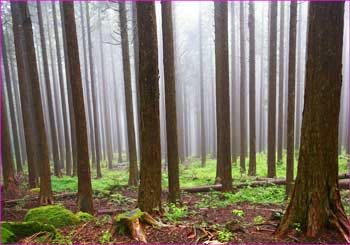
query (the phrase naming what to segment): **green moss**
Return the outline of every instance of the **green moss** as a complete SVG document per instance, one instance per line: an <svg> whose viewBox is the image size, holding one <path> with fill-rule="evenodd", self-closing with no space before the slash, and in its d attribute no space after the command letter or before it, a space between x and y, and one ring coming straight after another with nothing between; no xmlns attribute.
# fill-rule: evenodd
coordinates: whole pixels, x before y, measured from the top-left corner
<svg viewBox="0 0 350 245"><path fill-rule="evenodd" d="M34 222L3 222L1 223L2 231L2 242L5 243L11 243L15 242L22 238L27 237L39 232L44 231L50 233L52 237L54 237L58 235L58 234L55 228L51 225L49 225L38 222L32 221ZM8 240L5 242L5 238L6 239Z"/></svg>
<svg viewBox="0 0 350 245"><path fill-rule="evenodd" d="M3 227L2 228L2 233L1 231L2 239L1 243L4 244L8 244L15 243L16 241L16 237L13 232L9 231L7 228Z"/></svg>
<svg viewBox="0 0 350 245"><path fill-rule="evenodd" d="M70 211L66 209L62 206L52 205L48 206L44 206L32 209L30 209L27 213L25 217L25 221L36 221L41 222L45 224L49 224L54 226L55 227L71 226L76 224L80 222L79 218L74 214Z"/></svg>
<svg viewBox="0 0 350 245"><path fill-rule="evenodd" d="M124 222L126 220L132 220L140 218L143 216L144 212L137 208L127 212L125 212L116 216L114 219L115 222L117 223Z"/></svg>
<svg viewBox="0 0 350 245"><path fill-rule="evenodd" d="M88 213L84 212L83 212L79 211L81 212L76 213L76 215L79 219L80 221L84 222L88 222L92 220L93 220L97 219L92 215Z"/></svg>

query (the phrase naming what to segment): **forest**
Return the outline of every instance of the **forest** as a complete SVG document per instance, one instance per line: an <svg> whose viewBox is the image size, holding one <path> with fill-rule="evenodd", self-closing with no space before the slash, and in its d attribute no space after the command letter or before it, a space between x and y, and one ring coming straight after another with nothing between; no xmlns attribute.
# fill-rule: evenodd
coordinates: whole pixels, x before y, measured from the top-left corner
<svg viewBox="0 0 350 245"><path fill-rule="evenodd" d="M350 153L349 2L279 1L187 1L1 1L1 167L1 213L0 220L1 244L131 244L140 243L163 244L350 244Z"/></svg>

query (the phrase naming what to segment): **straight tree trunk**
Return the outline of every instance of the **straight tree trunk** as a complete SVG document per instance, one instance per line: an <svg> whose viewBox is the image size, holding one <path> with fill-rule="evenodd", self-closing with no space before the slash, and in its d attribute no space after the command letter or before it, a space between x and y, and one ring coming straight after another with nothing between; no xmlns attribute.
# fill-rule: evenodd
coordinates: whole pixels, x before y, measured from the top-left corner
<svg viewBox="0 0 350 245"><path fill-rule="evenodd" d="M71 144L69 132L68 116L67 112L66 99L63 74L62 66L61 49L58 32L58 24L56 11L55 2L52 2L52 10L55 38L57 57L58 68L58 72L60 87L60 92L62 103L63 120L64 124L65 141L66 163L66 176L70 176L72 171L71 170L72 161L71 154Z"/></svg>
<svg viewBox="0 0 350 245"><path fill-rule="evenodd" d="M65 67L67 84L68 106L70 118L70 125L72 145L73 167L73 172L72 176L76 176L77 174L77 163L78 159L77 152L77 141L75 135L76 137L75 119L74 114L72 93L72 89L70 86L71 82L68 80L70 79L69 68L67 49L67 42L65 26L62 20L62 30L63 46L65 63ZM63 6L64 5L60 4L60 9L61 17L62 19L63 11Z"/></svg>
<svg viewBox="0 0 350 245"><path fill-rule="evenodd" d="M93 47L92 46L91 29L90 20L89 7L89 3L87 2L85 3L86 11L87 23L88 45L89 53L90 75L91 86L92 100L92 106L94 118L94 135L96 154L96 164L97 178L101 178L102 177L100 161L101 159L100 139L99 132L99 121L98 117L99 113L97 102L97 90L94 71L94 60L92 52Z"/></svg>
<svg viewBox="0 0 350 245"><path fill-rule="evenodd" d="M283 99L284 91L284 3L280 1L280 35L279 40L280 38L279 49L279 92L278 97L279 95L278 110L278 121L277 152L277 162L281 164L282 162L283 137L283 124L284 124L283 120L284 114L283 110L284 104L283 102L284 98Z"/></svg>
<svg viewBox="0 0 350 245"><path fill-rule="evenodd" d="M37 7L38 19L40 35L41 47L43 64L44 78L45 83L47 100L48 106L49 119L50 123L49 123L51 135L52 144L52 148L54 167L54 173L58 178L62 177L61 170L60 171L61 166L59 156L59 152L58 139L57 135L55 118L54 113L54 106L52 96L53 98L51 87L50 75L49 72L48 59L46 47L45 35L44 31L42 14L41 3L37 1Z"/></svg>
<svg viewBox="0 0 350 245"><path fill-rule="evenodd" d="M299 153L300 140L301 120L301 99L302 101L301 94L301 66L302 68L301 61L302 63L301 52L302 48L301 47L301 25L302 27L301 18L301 6L297 6L299 7L298 22L298 37L297 35L298 40L298 44L297 49L298 53L297 54L297 72L296 77L297 75L296 86L296 101L295 130L295 148L299 150L298 151Z"/></svg>
<svg viewBox="0 0 350 245"><path fill-rule="evenodd" d="M102 87L104 91L103 97L104 109L105 126L106 140L107 159L108 163L108 169L112 169L113 153L112 147L110 117L109 111L108 91L109 91L107 83L104 60L105 60L104 53L104 48L102 42L103 42L102 37L102 28L101 11L99 8L98 13L98 22L100 27L99 30L99 36L100 40L99 44L100 44L99 50L100 50L101 65Z"/></svg>
<svg viewBox="0 0 350 245"><path fill-rule="evenodd" d="M270 2L270 7L269 42L269 74L268 97L268 149L267 164L268 170L267 177L272 178L276 176L276 57L277 27L277 2Z"/></svg>
<svg viewBox="0 0 350 245"><path fill-rule="evenodd" d="M250 139L249 144L250 142L249 152L250 156L249 157L249 169L248 173L251 177L256 175L256 123L255 119L256 115L255 108L255 14L253 2L249 2L249 19L248 23L249 27L249 120L249 125L250 127L249 132Z"/></svg>
<svg viewBox="0 0 350 245"><path fill-rule="evenodd" d="M63 14L62 18L67 42L67 54L70 79L69 79L72 92L74 115L76 119L75 122L77 146L77 164L78 186L78 202L79 210L93 214L92 190L90 172L87 130L83 94L83 90L80 67L77 36L76 31L74 8L73 2L63 2L62 5Z"/></svg>
<svg viewBox="0 0 350 245"><path fill-rule="evenodd" d="M13 25L15 36L16 53L18 72L21 88L21 97L25 98L27 93L31 93L32 99L32 110L26 108L26 113L23 114L23 120L28 121L25 117L29 111L33 112L31 123L26 122L27 126L36 128L37 135L33 136L32 132L26 134L26 137L36 137L38 141L27 140L27 149L33 147L28 144L37 144L38 151L37 158L40 168L40 184L39 205L53 204L53 201L51 187L51 182L49 156L49 151L48 147L44 121L38 72L36 64L36 58L34 46L33 33L31 20L27 3L25 2L20 3L16 2L11 2L11 8L13 20ZM22 99L22 108L26 106L25 104L28 100ZM27 128L27 131L32 131Z"/></svg>
<svg viewBox="0 0 350 245"><path fill-rule="evenodd" d="M16 118L15 105L11 84L15 84L14 79L13 77L11 81L8 59L7 54L8 53L7 46L5 38L2 42L2 52L5 78L4 85L6 87L6 91L8 96L8 100L10 112L11 122L11 126L13 137L13 139L15 154L17 173L21 173L23 172L22 163L23 163L21 155L20 146L20 142L18 126ZM3 33L5 33L4 30L3 28Z"/></svg>
<svg viewBox="0 0 350 245"><path fill-rule="evenodd" d="M245 115L246 101L245 97L246 95L246 71L245 62L246 58L245 53L245 35L244 12L244 6L243 2L240 2L240 50L241 54L240 67L241 72L239 73L241 74L240 81L240 126L241 130L240 137L240 169L241 173L245 173L246 144L246 113Z"/></svg>
<svg viewBox="0 0 350 245"><path fill-rule="evenodd" d="M162 2L161 6L162 12L162 21L163 43L163 57L165 81L165 94L166 116L167 149L168 159L168 176L169 190L168 201L175 203L176 201L180 199L179 170L178 142L177 135L176 99L176 89L174 57L173 25L172 20L172 2Z"/></svg>
<svg viewBox="0 0 350 245"><path fill-rule="evenodd" d="M199 62L200 70L199 68L200 98L200 143L201 151L200 149L201 155L201 163L202 167L205 167L206 163L206 141L205 124L204 103L204 88L203 67L203 58L202 31L202 27L201 12L200 10L198 15L199 35Z"/></svg>
<svg viewBox="0 0 350 245"><path fill-rule="evenodd" d="M141 153L140 186L138 196L138 206L142 211L151 212L156 208L160 208L161 202L161 160L160 137L159 104L158 61L157 33L155 7L154 2L137 2L137 17L139 41L139 77L140 99L140 121L141 143L142 144Z"/></svg>
<svg viewBox="0 0 350 245"><path fill-rule="evenodd" d="M1 194L6 194L6 196L11 197L16 195L19 191L19 186L15 177L15 173L13 159L11 153L11 146L9 129L7 111L6 103L4 93L3 91L2 98L1 124L2 126L1 131L2 135L1 146L2 154L1 161L3 181L3 193ZM5 51L5 49L2 50Z"/></svg>
<svg viewBox="0 0 350 245"><path fill-rule="evenodd" d="M216 73L216 87L217 129L217 139L218 145L217 154L217 164L221 169L221 175L217 175L222 179L222 191L230 191L232 188L231 154L230 139L230 111L229 88L229 71L228 48L228 23L227 2L215 2L214 5L215 31L215 51Z"/></svg>
<svg viewBox="0 0 350 245"><path fill-rule="evenodd" d="M88 60L88 59L87 55L88 51L87 49L85 23L86 14L84 14L83 8L83 4L81 1L79 4L81 16L82 36L83 44L83 48L84 52L83 53L84 63L85 79L85 83L87 98L87 104L88 108L87 112L88 116L88 121L90 126L89 135L91 148L90 150L92 158L92 166L95 167L96 165L96 152L95 148L94 131L94 124L92 116L91 95L91 86L89 82L88 63L92 61Z"/></svg>
<svg viewBox="0 0 350 245"><path fill-rule="evenodd" d="M129 179L128 184L132 186L136 186L138 182L138 174L137 157L135 135L134 119L133 106L132 92L131 81L130 62L129 49L129 45L127 27L127 19L125 6L125 2L119 2L119 15L121 34L122 53L123 63L124 84L125 92L126 119L127 123L128 148L129 150Z"/></svg>
<svg viewBox="0 0 350 245"><path fill-rule="evenodd" d="M289 49L288 76L288 102L287 111L288 115L287 120L287 156L286 179L286 192L288 196L291 192L291 189L294 177L294 127L295 119L294 121L295 109L295 86L296 78L295 74L296 66L296 51L295 53L296 45L296 32L297 10L297 2L292 2L290 8L289 44L290 48Z"/></svg>
<svg viewBox="0 0 350 245"><path fill-rule="evenodd" d="M349 243L349 234L350 224L343 207L339 191L338 172L338 128L340 105L340 99L342 79L342 54L344 19L344 2L333 2L315 3L311 2L309 6L309 16L306 73L305 102L301 133L301 143L298 166L298 172L290 203L276 231L277 235L283 235L296 223L300 224L301 230L306 232L307 237L317 237L330 225L337 229Z"/></svg>

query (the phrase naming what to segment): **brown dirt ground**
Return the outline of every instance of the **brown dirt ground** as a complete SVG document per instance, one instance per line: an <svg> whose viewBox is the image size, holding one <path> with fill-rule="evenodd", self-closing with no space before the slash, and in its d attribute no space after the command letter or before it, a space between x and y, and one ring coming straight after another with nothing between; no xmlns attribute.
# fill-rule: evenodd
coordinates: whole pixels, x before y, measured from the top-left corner
<svg viewBox="0 0 350 245"><path fill-rule="evenodd" d="M194 194L183 194L182 204L189 208L190 214L186 217L181 218L175 223L169 223L163 213L152 214L154 218L160 220L169 226L161 228L155 228L148 226L144 227L148 243L185 243L187 244L200 243L217 240L217 229L223 230L224 224L233 219L232 210L239 209L244 211L244 215L242 223L244 227L243 231L233 232L233 238L229 243L263 244L294 243L310 243L327 244L331 243L336 244L345 243L342 237L337 232L330 230L326 231L320 236L316 238L307 238L300 232L293 231L284 238L278 238L274 237L273 232L279 221L270 220L270 218L274 211L283 209L284 207L277 205L266 205L246 203L239 203L231 204L225 207L215 208L198 208L196 204L201 203L201 198ZM137 191L128 189L118 189L118 193L122 194L129 198L127 201L117 204L109 202L108 198L94 199L94 205L96 212L97 221L92 221L72 227L66 227L58 230L62 235L70 238L73 243L103 243L102 237L104 231L109 231L114 234L110 239L110 243L135 243L139 242L132 239L129 234L119 234L114 231L112 217L118 214L136 207ZM2 220L11 221L23 221L25 215L27 210L37 206L37 201L25 201L20 208L16 206L2 208ZM56 200L56 204L61 204L72 211L77 212L76 202L74 197L67 197L60 200ZM261 225L255 225L253 219L257 216L262 216L266 222ZM163 201L165 202L167 196L163 193ZM218 224L221 228L212 228ZM35 193L29 194L35 197Z"/></svg>

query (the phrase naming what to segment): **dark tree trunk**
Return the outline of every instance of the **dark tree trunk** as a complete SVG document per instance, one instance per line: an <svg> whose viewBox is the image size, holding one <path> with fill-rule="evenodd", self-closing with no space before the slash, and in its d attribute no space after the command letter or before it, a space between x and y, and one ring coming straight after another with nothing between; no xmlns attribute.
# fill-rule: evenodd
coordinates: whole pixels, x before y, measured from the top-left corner
<svg viewBox="0 0 350 245"><path fill-rule="evenodd" d="M77 152L77 141L75 135L76 137L75 118L74 114L75 115L73 107L72 88L70 87L71 82L68 80L70 79L69 68L67 49L67 42L65 26L63 22L62 20L62 31L63 45L65 64L65 68L67 84L68 105L69 113L71 136L72 147L73 165L73 171L72 176L76 176L77 174L77 163L78 159ZM60 4L60 9L61 17L62 19L63 11L62 7L63 8L62 4Z"/></svg>
<svg viewBox="0 0 350 245"><path fill-rule="evenodd" d="M92 158L91 160L92 162L92 166L95 167L96 165L96 154L94 136L94 124L92 116L91 95L91 90L89 81L88 62L91 62L88 59L87 55L88 53L86 40L85 19L86 18L83 9L83 4L81 1L79 4L81 16L82 35L83 43L83 53L84 63L85 79L85 83L87 98L87 104L88 108L87 112L88 116L88 121L90 126L89 135L91 148L90 150Z"/></svg>
<svg viewBox="0 0 350 245"><path fill-rule="evenodd" d="M204 103L204 88L203 67L203 57L202 36L202 27L201 12L200 10L198 16L199 34L199 62L200 70L199 68L200 98L200 137L200 141L201 163L202 167L205 167L206 161L206 141L205 124Z"/></svg>
<svg viewBox="0 0 350 245"><path fill-rule="evenodd" d="M39 25L40 36L42 56L44 72L44 79L46 87L46 92L48 107L49 119L50 123L49 123L51 135L52 149L54 165L54 174L58 177L62 177L61 170L60 171L61 166L59 156L59 150L56 124L55 120L53 98L52 94L50 76L49 72L48 59L46 47L45 37L42 14L41 3L37 2L38 21Z"/></svg>
<svg viewBox="0 0 350 245"><path fill-rule="evenodd" d="M13 159L11 153L11 146L9 129L8 120L7 109L5 100L4 91L3 92L2 97L1 125L2 125L1 132L2 130L1 146L2 154L1 161L3 181L3 193L1 194L6 194L6 196L11 198L16 195L19 191L19 186L15 177L15 173ZM2 50L5 51L5 49Z"/></svg>
<svg viewBox="0 0 350 245"><path fill-rule="evenodd" d="M245 96L246 96L246 67L245 61L246 63L245 46L245 34L244 11L244 6L243 2L240 2L240 50L241 54L240 67L240 76L241 74L240 81L240 126L241 130L240 135L240 169L241 173L245 173L246 144L246 113L245 115L246 100Z"/></svg>
<svg viewBox="0 0 350 245"><path fill-rule="evenodd" d="M49 156L49 151L48 147L44 121L38 72L37 67L33 36L32 25L27 3L17 3L11 2L11 8L13 20L13 25L15 36L16 55L17 61L18 72L21 88L21 97L25 98L29 92L32 97L32 122L28 123L27 127L32 127L36 129L36 134L35 136L31 133L27 133L26 135L27 149L33 147L28 144L37 144L38 154L36 159L40 165L40 187L39 204L43 205L53 203L51 187L51 182ZM25 118L30 110L28 107L23 115L23 120L26 121L31 118ZM37 141L32 143L32 139L27 140L27 137L32 137L36 137ZM23 104L28 101L24 99L22 101L22 108L29 105Z"/></svg>
<svg viewBox="0 0 350 245"><path fill-rule="evenodd" d="M282 162L283 137L283 124L284 124L283 120L284 114L283 110L284 104L283 102L284 98L283 99L284 91L284 3L280 1L280 23L279 52L279 92L278 97L279 95L278 110L278 121L277 152L277 162L281 164Z"/></svg>
<svg viewBox="0 0 350 245"><path fill-rule="evenodd" d="M156 208L159 208L161 204L161 160L160 137L159 104L158 61L157 32L155 10L154 2L137 2L137 17L139 40L139 77L140 99L140 121L141 143L142 144L141 155L140 184L138 198L138 205L141 210L151 212Z"/></svg>
<svg viewBox="0 0 350 245"><path fill-rule="evenodd" d="M20 148L20 142L18 126L16 118L15 105L12 89L12 85L10 84L15 84L14 79L13 77L11 81L8 59L7 54L8 52L7 47L5 41L5 37L2 43L2 51L4 70L5 79L4 83L4 87L6 87L6 91L7 93L10 112L12 133L13 135L13 139L15 154L17 173L22 173L23 171L22 164L22 160ZM4 32L4 26L3 28L3 34Z"/></svg>
<svg viewBox="0 0 350 245"><path fill-rule="evenodd" d="M87 212L93 214L92 190L90 172L87 130L83 95L83 91L80 67L77 36L76 31L74 9L73 2L65 2L61 3L63 12L62 21L66 31L67 51L68 64L70 79L69 79L72 92L74 115L76 119L75 122L77 146L77 164L78 186L78 204L80 211Z"/></svg>
<svg viewBox="0 0 350 245"><path fill-rule="evenodd" d="M298 166L298 172L290 203L276 231L279 236L285 234L293 224L300 223L302 230L310 237L317 237L329 225L333 226L340 231L348 243L350 224L344 211L340 196L338 178L338 129L342 75L342 57L344 14L344 2L333 3L329 2L309 4L309 16L306 73L305 102L301 133L301 143Z"/></svg>
<svg viewBox="0 0 350 245"><path fill-rule="evenodd" d="M98 114L99 116L97 101L97 90L94 71L94 58L92 52L93 47L92 46L91 30L90 21L89 6L87 2L85 4L86 9L87 21L88 46L89 52L90 75L90 76L92 99L92 103L94 119L94 138L95 142L96 158L96 164L97 178L101 178L102 176L101 171L101 167L100 163L101 157L100 140L99 131L99 121Z"/></svg>
<svg viewBox="0 0 350 245"><path fill-rule="evenodd" d="M272 178L276 176L276 57L277 27L277 2L270 2L270 7L269 40L269 69L268 100L268 149L267 164L268 170L267 177Z"/></svg>
<svg viewBox="0 0 350 245"><path fill-rule="evenodd" d="M288 75L288 102L287 111L288 115L287 120L287 157L286 180L286 192L288 196L291 192L292 183L294 178L294 129L295 101L295 85L296 79L295 75L296 65L296 51L295 53L296 45L296 31L297 9L297 2L292 2L290 9L289 44L289 52Z"/></svg>
<svg viewBox="0 0 350 245"><path fill-rule="evenodd" d="M130 60L129 53L129 45L127 27L127 19L125 6L125 2L119 2L119 12L121 35L122 52L123 62L124 85L125 91L125 102L126 110L127 132L128 139L129 161L129 179L128 184L132 186L136 186L138 182L138 174L137 157L135 135L134 119L133 106L132 92L131 83Z"/></svg>
<svg viewBox="0 0 350 245"><path fill-rule="evenodd" d="M223 191L230 191L232 188L231 154L230 139L230 111L229 88L229 71L228 48L228 25L227 2L214 2L215 34L215 51L216 73L216 88L217 130L217 140L218 144L217 155L217 161L218 169L220 166L222 173L217 176L221 178L222 188Z"/></svg>
<svg viewBox="0 0 350 245"><path fill-rule="evenodd" d="M256 175L256 123L255 119L256 115L255 108L255 18L254 7L253 2L249 2L249 23L248 21L249 29L249 116L250 120L249 121L249 132L250 139L249 144L250 142L249 152L250 156L249 157L249 169L248 173L251 177Z"/></svg>
<svg viewBox="0 0 350 245"><path fill-rule="evenodd" d="M175 203L176 201L180 199L179 172L179 163L177 137L177 128L176 105L175 70L174 59L173 29L172 16L172 6L171 2L162 2L161 6L162 8L162 21L163 43L163 57L165 81L165 94L166 116L167 149L168 157L168 173L169 191L168 200Z"/></svg>
<svg viewBox="0 0 350 245"><path fill-rule="evenodd" d="M52 2L53 17L53 21L55 36L56 49L57 55L58 71L60 87L60 92L62 103L62 109L64 126L65 140L66 163L66 175L70 176L72 171L71 170L72 161L71 156L71 144L70 140L68 119L66 102L65 95L64 81L62 68L61 49L59 40L58 27L57 17L55 4L56 3Z"/></svg>

